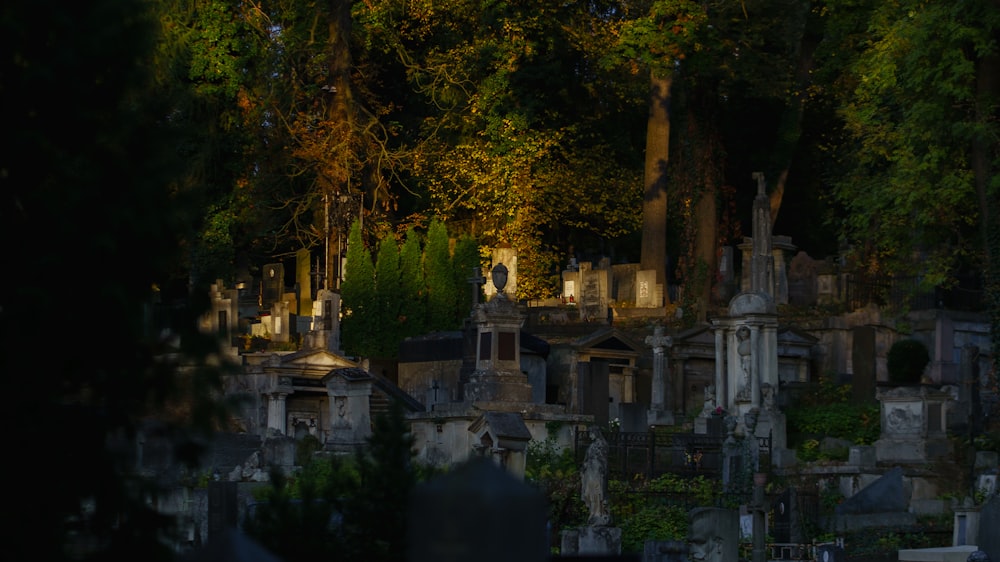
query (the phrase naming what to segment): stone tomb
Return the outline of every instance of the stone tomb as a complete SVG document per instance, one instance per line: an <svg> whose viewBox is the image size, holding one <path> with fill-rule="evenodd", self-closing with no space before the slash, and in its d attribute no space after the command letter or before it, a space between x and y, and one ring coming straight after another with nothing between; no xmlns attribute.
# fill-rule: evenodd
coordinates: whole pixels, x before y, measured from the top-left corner
<svg viewBox="0 0 1000 562"><path fill-rule="evenodd" d="M881 406L881 438L875 442L877 461L882 462L920 463L951 455L953 447L947 435L947 413L952 401L951 394L925 385L880 387L877 396Z"/></svg>

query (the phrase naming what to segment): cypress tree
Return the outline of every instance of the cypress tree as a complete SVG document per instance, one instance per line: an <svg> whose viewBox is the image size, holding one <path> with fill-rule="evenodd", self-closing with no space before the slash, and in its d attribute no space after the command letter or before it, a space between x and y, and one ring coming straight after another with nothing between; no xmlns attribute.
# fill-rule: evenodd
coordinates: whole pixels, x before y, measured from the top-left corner
<svg viewBox="0 0 1000 562"><path fill-rule="evenodd" d="M400 318L402 297L400 270L400 257L399 248L394 237L390 234L380 241L375 266L376 313L374 319L374 326L378 331L378 337L373 339L373 351L376 356L391 358L398 356L398 346L401 336Z"/></svg>
<svg viewBox="0 0 1000 562"><path fill-rule="evenodd" d="M377 338L377 330L374 322L377 312L375 288L375 273L370 251L363 242L359 221L354 221L349 231L344 280L341 289L343 313L341 336L344 349L347 354L359 356L372 356Z"/></svg>
<svg viewBox="0 0 1000 562"><path fill-rule="evenodd" d="M427 290L428 313L427 318L427 330L432 331L443 331L458 328L458 323L454 317L454 311L456 299L455 277L452 270L452 261L447 230L444 224L436 219L429 226L427 243L425 247L424 260L425 281Z"/></svg>
<svg viewBox="0 0 1000 562"><path fill-rule="evenodd" d="M422 264L422 243L419 235L412 227L407 230L400 254L401 295L400 312L400 325L402 338L414 336L424 333L427 312L425 279Z"/></svg>

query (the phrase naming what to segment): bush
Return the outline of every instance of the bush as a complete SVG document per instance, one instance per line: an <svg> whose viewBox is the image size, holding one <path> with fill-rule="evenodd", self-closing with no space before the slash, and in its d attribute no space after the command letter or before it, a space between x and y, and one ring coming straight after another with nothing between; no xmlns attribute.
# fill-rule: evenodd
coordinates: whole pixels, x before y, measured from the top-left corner
<svg viewBox="0 0 1000 562"><path fill-rule="evenodd" d="M923 342L913 339L904 339L894 343L889 351L887 359L887 366L890 382L897 384L915 384L919 382L930 359L928 348Z"/></svg>

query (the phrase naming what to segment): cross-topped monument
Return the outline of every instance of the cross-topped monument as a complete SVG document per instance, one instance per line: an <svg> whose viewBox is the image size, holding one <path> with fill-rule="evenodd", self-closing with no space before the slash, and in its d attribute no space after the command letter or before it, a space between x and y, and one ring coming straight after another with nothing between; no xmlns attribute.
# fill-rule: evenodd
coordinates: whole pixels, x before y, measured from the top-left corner
<svg viewBox="0 0 1000 562"><path fill-rule="evenodd" d="M477 266L472 268L473 272L472 277L468 278L466 281L472 285L472 300L473 308L479 304L479 300L483 285L485 285L487 280L482 274L482 268Z"/></svg>
<svg viewBox="0 0 1000 562"><path fill-rule="evenodd" d="M762 172L753 172L752 177L757 183L757 194L753 203L753 230L751 268L751 292L764 292L774 299L774 259L772 250L770 204L766 191L766 182Z"/></svg>
<svg viewBox="0 0 1000 562"><path fill-rule="evenodd" d="M652 425L672 425L674 421L672 414L666 407L665 394L668 374L665 350L672 346L672 337L664 335L664 329L662 325L656 325L653 335L645 337L645 343L653 348L653 373L651 393L651 406L647 413L647 424Z"/></svg>

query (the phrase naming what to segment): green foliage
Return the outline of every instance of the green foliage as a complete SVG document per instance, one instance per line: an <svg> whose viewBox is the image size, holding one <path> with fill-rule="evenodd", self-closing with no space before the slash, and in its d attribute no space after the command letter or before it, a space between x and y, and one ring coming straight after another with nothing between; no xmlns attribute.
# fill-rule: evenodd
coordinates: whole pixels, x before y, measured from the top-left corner
<svg viewBox="0 0 1000 562"><path fill-rule="evenodd" d="M376 355L379 338L379 328L376 322L378 306L375 288L375 273L370 251L364 243L359 222L355 221L351 227L348 240L347 261L345 268L345 276L341 289L343 314L342 327L342 344L346 353L353 355L369 357Z"/></svg>
<svg viewBox="0 0 1000 562"><path fill-rule="evenodd" d="M17 382L20 396L5 409L5 423L33 419L33 430L13 432L6 444L36 467L74 466L75 477L53 479L45 469L17 470L7 496L17 515L5 518L0 534L6 559L174 561L170 541L179 537L175 518L154 508L166 493L157 479L136 470L134 444L154 418L158 423L155 439L177 455L177 462L192 473L215 424L224 425L228 414L216 399L222 374L232 369L214 336L199 333L197 320L208 298L185 300L187 279L183 265L185 241L195 238L198 209L179 190L188 163L176 153L179 139L165 122L167 102L155 84L158 5L136 0L99 0L82 4L43 5L29 2L6 3L0 13L0 48L7 54L0 63L0 101L11 110L4 120L5 147L0 160L0 229L6 243L5 256L18 272L5 280L0 324L3 378ZM38 376L38 357L25 351L38 348L39 338L59 330L50 320L66 315L66 285L100 308L83 332L59 340L57 353L46 354L44 376ZM65 85L75 84L72 104L66 104ZM158 304L179 305L168 318ZM96 346L114 350L95 357ZM44 436L58 436L58 446Z"/></svg>
<svg viewBox="0 0 1000 562"><path fill-rule="evenodd" d="M244 523L245 531L282 559L291 562L314 560L318 557L348 561L397 561L405 558L405 535L409 493L417 483L420 472L414 462L413 440L400 404L393 400L388 413L378 415L366 449L361 449L353 456L331 456L325 459L316 458L290 479L277 472L272 473L270 486L265 490L253 516Z"/></svg>
<svg viewBox="0 0 1000 562"><path fill-rule="evenodd" d="M406 230L404 241L400 253L400 281L403 300L400 306L400 331L403 338L419 335L425 333L426 309L426 289L422 261L422 248L421 239L413 227Z"/></svg>
<svg viewBox="0 0 1000 562"><path fill-rule="evenodd" d="M887 355L887 368L890 382L898 384L912 384L919 383L926 367L930 361L929 349L922 341L912 339L897 340L891 347Z"/></svg>
<svg viewBox="0 0 1000 562"><path fill-rule="evenodd" d="M438 220L433 220L429 227L423 258L425 280L428 299L427 330L432 331L454 330L460 326L454 315L455 305L459 298L453 271L449 237L446 226Z"/></svg>
<svg viewBox="0 0 1000 562"><path fill-rule="evenodd" d="M791 440L794 435L801 441L793 443L801 460L808 461L824 459L831 460L842 460L843 451L821 452L819 447L822 437L830 437L848 440L859 445L871 444L878 439L881 429L880 412L878 404L855 404L850 401L851 391L850 385L838 385L832 381L830 377L821 377L814 389L786 410L788 432Z"/></svg>
<svg viewBox="0 0 1000 562"><path fill-rule="evenodd" d="M542 441L533 440L528 443L525 473L525 481L538 487L546 497L549 508L549 519L553 536L558 536L561 530L585 523L589 514L581 496L581 481L577 464L572 448L561 448L557 446L556 431L550 431L546 439Z"/></svg>
<svg viewBox="0 0 1000 562"><path fill-rule="evenodd" d="M314 453L323 449L323 444L314 435L307 435L296 443L295 458L295 464L298 466L305 466L310 464Z"/></svg>
<svg viewBox="0 0 1000 562"><path fill-rule="evenodd" d="M375 268L376 325L379 331L379 337L372 342L372 352L375 357L394 358L398 355L398 345L402 338L400 320L402 303L405 297L402 292L399 248L393 236L389 235L380 241Z"/></svg>

